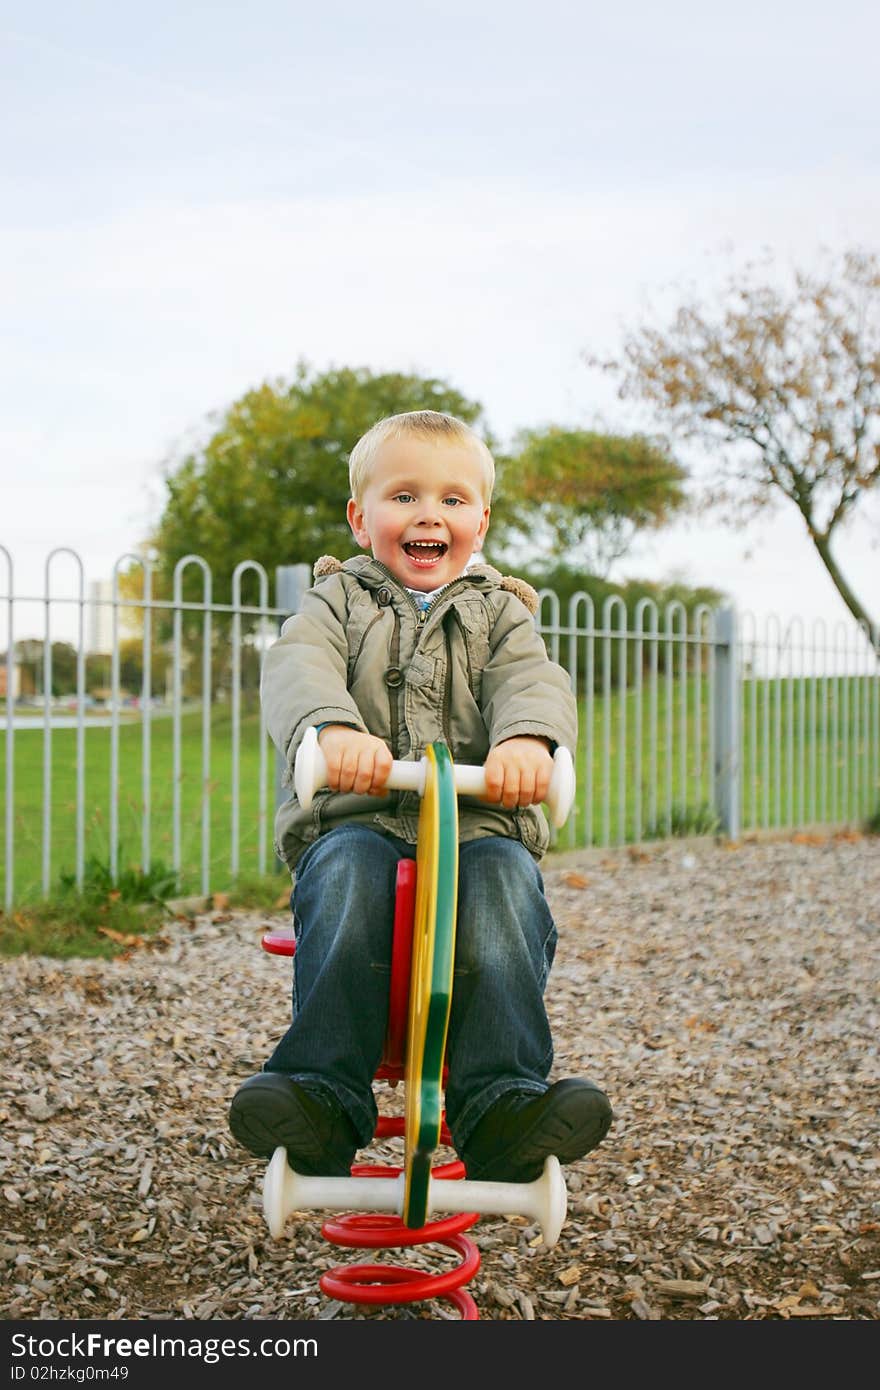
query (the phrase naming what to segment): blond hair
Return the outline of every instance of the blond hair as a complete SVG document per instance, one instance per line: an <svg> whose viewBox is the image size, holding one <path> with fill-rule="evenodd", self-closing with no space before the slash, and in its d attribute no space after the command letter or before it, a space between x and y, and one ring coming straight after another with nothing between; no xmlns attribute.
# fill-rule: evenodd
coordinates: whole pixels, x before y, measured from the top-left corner
<svg viewBox="0 0 880 1390"><path fill-rule="evenodd" d="M471 446L481 465L483 477L483 501L489 505L495 478L495 463L491 452L485 443L468 423L450 414L429 409L402 413L380 419L358 440L349 457L350 496L360 505L379 449L385 441L409 436L438 441L453 442Z"/></svg>

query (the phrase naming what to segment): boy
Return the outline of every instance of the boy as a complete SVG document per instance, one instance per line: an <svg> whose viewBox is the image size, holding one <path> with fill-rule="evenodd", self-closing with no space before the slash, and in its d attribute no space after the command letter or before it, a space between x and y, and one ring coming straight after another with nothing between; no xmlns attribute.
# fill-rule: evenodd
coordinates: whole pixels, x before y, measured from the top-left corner
<svg viewBox="0 0 880 1390"><path fill-rule="evenodd" d="M270 735L286 760L288 783L304 730L316 725L328 768L328 786L305 813L293 795L276 817L276 851L295 874L292 901L295 935L292 1024L265 1064L233 1096L229 1119L233 1134L252 1154L268 1158L282 1144L293 1169L303 1174L347 1175L357 1149L370 1143L378 1115L371 1083L381 1056L387 1016L396 867L401 856L415 857L419 796L385 791L392 758L418 759L429 742L444 740L455 761L485 765L486 799L459 797L459 882L454 976L447 1042L446 1117L457 1152L472 1180L532 1181L550 1153L570 1164L602 1141L613 1118L607 1096L586 1079L547 1082L554 1052L542 996L557 942L538 867L550 835L540 804L548 794L556 745L576 746L576 707L567 672L550 660L532 619L538 600L530 586L476 563L489 522L494 463L487 447L464 421L438 412L418 411L379 420L352 450L347 518L359 547L372 553L340 563L326 556L314 566L317 581L266 656L261 692Z"/></svg>

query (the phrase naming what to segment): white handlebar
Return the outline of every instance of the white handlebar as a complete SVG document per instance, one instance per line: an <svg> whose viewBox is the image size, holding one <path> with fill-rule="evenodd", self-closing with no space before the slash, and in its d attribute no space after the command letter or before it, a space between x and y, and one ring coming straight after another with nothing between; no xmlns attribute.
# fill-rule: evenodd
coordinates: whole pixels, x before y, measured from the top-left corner
<svg viewBox="0 0 880 1390"><path fill-rule="evenodd" d="M310 808L315 791L327 785L327 770L326 761L318 742L317 729L313 726L306 730L296 756L294 772L294 785L297 797L304 810ZM572 758L569 749L559 746L554 755L554 767L547 799L552 825L557 828L566 822L574 796L575 782ZM389 789L416 791L420 796L424 792L427 758L416 761L394 760L386 785ZM486 790L484 767L475 765L453 764L454 781L456 793L482 797Z"/></svg>

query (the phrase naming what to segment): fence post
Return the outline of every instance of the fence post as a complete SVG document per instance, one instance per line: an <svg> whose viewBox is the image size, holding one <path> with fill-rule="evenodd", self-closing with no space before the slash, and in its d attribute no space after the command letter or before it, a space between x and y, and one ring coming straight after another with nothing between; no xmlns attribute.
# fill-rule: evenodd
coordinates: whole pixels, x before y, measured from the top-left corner
<svg viewBox="0 0 880 1390"><path fill-rule="evenodd" d="M715 810L723 833L731 840L739 839L741 786L740 687L737 618L735 608L728 607L716 610L713 619L713 650L716 680L716 695L714 717L711 733L712 743L711 755L714 772Z"/></svg>
<svg viewBox="0 0 880 1390"><path fill-rule="evenodd" d="M298 612L301 605L303 595L312 584L312 571L307 563L275 567L276 588L275 608L283 610L284 617L279 618L279 631L286 617ZM289 792L282 782L284 763L280 754L276 749L275 764L275 810L288 798ZM287 867L276 858L276 870Z"/></svg>

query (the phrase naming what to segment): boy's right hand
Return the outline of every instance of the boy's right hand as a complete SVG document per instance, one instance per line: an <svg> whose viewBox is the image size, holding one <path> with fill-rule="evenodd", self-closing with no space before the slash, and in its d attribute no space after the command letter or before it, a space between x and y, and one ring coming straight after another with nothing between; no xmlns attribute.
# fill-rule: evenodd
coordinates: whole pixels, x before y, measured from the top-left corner
<svg viewBox="0 0 880 1390"><path fill-rule="evenodd" d="M327 764L327 785L333 791L375 795L386 795L384 788L392 767L392 753L381 739L344 725L329 724L318 734L318 742Z"/></svg>

